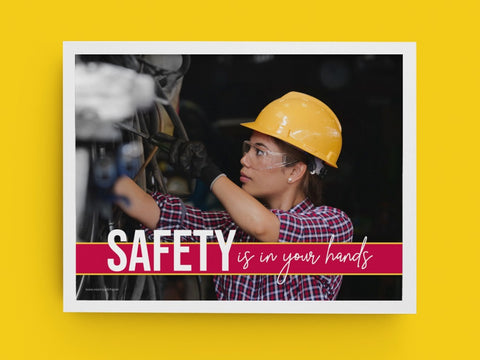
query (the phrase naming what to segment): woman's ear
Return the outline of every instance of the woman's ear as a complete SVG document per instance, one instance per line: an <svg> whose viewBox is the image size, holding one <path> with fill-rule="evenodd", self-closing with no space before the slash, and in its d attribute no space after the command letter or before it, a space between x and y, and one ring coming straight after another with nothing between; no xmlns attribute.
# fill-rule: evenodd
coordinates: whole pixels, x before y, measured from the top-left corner
<svg viewBox="0 0 480 360"><path fill-rule="evenodd" d="M287 167L288 181L290 183L294 183L302 179L304 174L307 170L307 166L305 163L301 162L297 162L294 166L290 167Z"/></svg>

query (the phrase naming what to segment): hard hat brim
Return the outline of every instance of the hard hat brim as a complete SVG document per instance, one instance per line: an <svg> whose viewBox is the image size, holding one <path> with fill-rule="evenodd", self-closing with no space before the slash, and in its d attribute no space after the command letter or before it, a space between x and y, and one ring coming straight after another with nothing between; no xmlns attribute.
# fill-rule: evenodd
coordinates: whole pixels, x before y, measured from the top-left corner
<svg viewBox="0 0 480 360"><path fill-rule="evenodd" d="M260 126L259 125L256 121L252 121L254 122L241 123L240 125L242 126L258 132L273 137L299 149L302 151L305 151L313 156L317 157L321 159L322 159L323 156L319 156L319 154L317 154L301 149L301 147L296 145L294 139L290 139L293 141L285 141L284 136L281 134L276 134L274 130L273 132L271 129L264 128ZM329 161L323 160L328 165L335 168L338 168L337 164Z"/></svg>

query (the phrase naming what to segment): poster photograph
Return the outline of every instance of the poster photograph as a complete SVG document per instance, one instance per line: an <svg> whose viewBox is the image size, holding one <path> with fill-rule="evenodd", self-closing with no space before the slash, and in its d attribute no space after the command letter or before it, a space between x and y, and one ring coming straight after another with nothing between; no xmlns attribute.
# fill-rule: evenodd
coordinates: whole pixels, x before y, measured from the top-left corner
<svg viewBox="0 0 480 360"><path fill-rule="evenodd" d="M64 42L63 66L64 276L64 312L189 312L212 313L416 313L416 43L217 42Z"/></svg>

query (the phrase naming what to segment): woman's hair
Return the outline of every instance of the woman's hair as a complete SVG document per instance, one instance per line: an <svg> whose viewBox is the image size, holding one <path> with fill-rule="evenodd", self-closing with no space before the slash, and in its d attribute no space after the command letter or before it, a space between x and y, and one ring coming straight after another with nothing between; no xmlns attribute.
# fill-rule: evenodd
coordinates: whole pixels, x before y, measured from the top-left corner
<svg viewBox="0 0 480 360"><path fill-rule="evenodd" d="M304 193L310 200L316 206L320 206L322 202L322 182L320 176L313 174L308 170L310 162L314 161L313 160L313 156L283 141L276 138L272 137L275 142L280 148L283 152L287 153L290 157L294 159L302 162L307 165L307 170L304 175L302 182L302 189ZM295 163L285 166L287 167L294 166Z"/></svg>

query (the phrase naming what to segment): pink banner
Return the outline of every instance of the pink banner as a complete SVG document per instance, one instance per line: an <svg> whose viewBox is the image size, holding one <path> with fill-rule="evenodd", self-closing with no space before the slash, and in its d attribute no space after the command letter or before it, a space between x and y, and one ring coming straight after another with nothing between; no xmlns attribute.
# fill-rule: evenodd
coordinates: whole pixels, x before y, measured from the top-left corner
<svg viewBox="0 0 480 360"><path fill-rule="evenodd" d="M177 241L173 243L157 242L144 242L140 237L140 241L128 242L88 243L76 243L76 274L200 274L204 275L215 274L336 274L402 274L402 243L367 243L367 238L361 243L256 243L200 242L194 243Z"/></svg>

